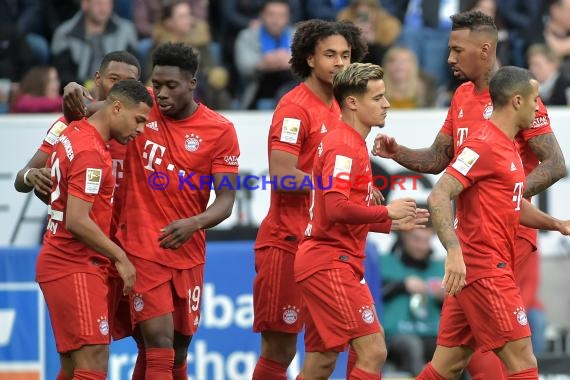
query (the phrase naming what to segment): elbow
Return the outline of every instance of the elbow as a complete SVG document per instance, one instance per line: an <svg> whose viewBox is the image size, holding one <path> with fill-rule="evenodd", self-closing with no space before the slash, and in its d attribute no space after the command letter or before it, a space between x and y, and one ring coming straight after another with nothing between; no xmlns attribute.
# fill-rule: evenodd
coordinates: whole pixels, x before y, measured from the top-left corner
<svg viewBox="0 0 570 380"><path fill-rule="evenodd" d="M567 169L564 163L563 164L558 166L557 170L555 171L554 178L554 182L566 177L568 173Z"/></svg>
<svg viewBox="0 0 570 380"><path fill-rule="evenodd" d="M437 194L435 191L433 191L428 195L427 200L428 209L431 211L436 202Z"/></svg>

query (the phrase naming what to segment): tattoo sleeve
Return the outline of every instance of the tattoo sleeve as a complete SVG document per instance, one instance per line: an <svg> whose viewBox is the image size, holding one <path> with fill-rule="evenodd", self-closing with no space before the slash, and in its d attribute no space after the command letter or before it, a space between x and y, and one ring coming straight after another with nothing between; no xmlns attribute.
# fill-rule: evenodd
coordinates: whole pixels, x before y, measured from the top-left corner
<svg viewBox="0 0 570 380"><path fill-rule="evenodd" d="M433 225L436 232L443 246L447 249L460 246L456 235L454 227L451 203L451 200L461 193L464 188L460 182L452 176L448 174L444 174L436 184L428 198L428 205L430 212Z"/></svg>
<svg viewBox="0 0 570 380"><path fill-rule="evenodd" d="M410 170L422 173L426 173L437 174L443 171L451 161L454 155L453 148L453 140L451 136L440 133L439 132L430 148L412 149L399 145L398 150L394 158L396 162Z"/></svg>
<svg viewBox="0 0 570 380"><path fill-rule="evenodd" d="M523 197L528 198L541 192L565 176L566 174L565 160L557 140L553 133L549 133L543 135L535 136L528 141L529 146L541 163L526 176L527 184Z"/></svg>

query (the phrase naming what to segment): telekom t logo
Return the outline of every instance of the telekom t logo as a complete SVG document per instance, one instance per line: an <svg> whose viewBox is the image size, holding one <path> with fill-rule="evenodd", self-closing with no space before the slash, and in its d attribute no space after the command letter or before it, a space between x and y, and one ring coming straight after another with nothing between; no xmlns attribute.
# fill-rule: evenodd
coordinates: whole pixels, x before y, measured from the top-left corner
<svg viewBox="0 0 570 380"><path fill-rule="evenodd" d="M522 182L519 182L515 183L512 200L516 204L515 211L519 211L520 209L522 198L523 191L523 187L524 183Z"/></svg>
<svg viewBox="0 0 570 380"><path fill-rule="evenodd" d="M466 138L468 134L468 128L458 128L457 131L457 146L459 147L463 143Z"/></svg>
<svg viewBox="0 0 570 380"><path fill-rule="evenodd" d="M148 159L147 163L144 168L154 172L153 164L160 165L162 162L162 158L161 158L164 154L166 147L152 141L148 139L145 143L145 150L142 155L144 159ZM151 147L150 152L147 152L146 149L150 145ZM159 157L157 157L157 150L160 150Z"/></svg>

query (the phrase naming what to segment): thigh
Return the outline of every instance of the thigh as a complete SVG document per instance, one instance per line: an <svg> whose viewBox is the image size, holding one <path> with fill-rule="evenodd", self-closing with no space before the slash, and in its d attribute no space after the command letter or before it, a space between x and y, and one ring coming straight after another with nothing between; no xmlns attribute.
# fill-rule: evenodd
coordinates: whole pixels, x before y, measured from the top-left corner
<svg viewBox="0 0 570 380"><path fill-rule="evenodd" d="M520 290L521 296L525 307L531 307L535 303L538 292L539 282L539 272L540 268L539 263L539 256L534 245L524 238L516 238L516 245L513 270L516 283Z"/></svg>
<svg viewBox="0 0 570 380"><path fill-rule="evenodd" d="M109 310L109 319L111 335L114 340L118 340L132 335L132 329L129 296L123 295L123 281L116 273L108 278L108 286L109 290L108 294Z"/></svg>
<svg viewBox="0 0 570 380"><path fill-rule="evenodd" d="M506 276L479 279L463 290L458 297L471 327L473 335L477 343L477 347L483 351L493 350L502 347L505 343L527 337L531 335L525 309L518 289L512 277Z"/></svg>
<svg viewBox="0 0 570 380"><path fill-rule="evenodd" d="M58 352L64 353L76 350L87 345L108 345L110 341L108 317L108 289L106 281L98 275L86 273L76 273L53 281L45 282L40 284L48 309Z"/></svg>
<svg viewBox="0 0 570 380"><path fill-rule="evenodd" d="M174 305L174 311L173 318L175 331L185 336L193 336L197 330L201 316L201 304L203 289L203 280L204 264L188 269L173 271Z"/></svg>
<svg viewBox="0 0 570 380"><path fill-rule="evenodd" d="M153 262L139 258L131 255L129 258L137 270L137 277L134 290L129 297L130 299L130 309L131 319L133 327L142 322L158 317L170 314L174 311L174 307L172 281L172 269Z"/></svg>
<svg viewBox="0 0 570 380"><path fill-rule="evenodd" d="M256 274L253 287L254 309L254 324L253 328L255 332L262 332L269 331L298 334L302 329L304 321L302 314L304 307L299 286L294 279L294 263L295 255L289 252L272 247L255 250Z"/></svg>
<svg viewBox="0 0 570 380"><path fill-rule="evenodd" d="M306 351L344 351L351 340L368 335L382 332L376 312L374 303L368 286L359 280L352 270L343 268L319 271L300 283L306 307L310 315L311 323L306 325L306 332L313 340L306 340Z"/></svg>

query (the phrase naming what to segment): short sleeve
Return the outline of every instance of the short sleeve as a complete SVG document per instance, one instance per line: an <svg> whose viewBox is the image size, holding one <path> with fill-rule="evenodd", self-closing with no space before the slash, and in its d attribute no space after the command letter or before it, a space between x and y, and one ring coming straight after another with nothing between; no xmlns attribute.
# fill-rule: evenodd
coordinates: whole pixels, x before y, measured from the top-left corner
<svg viewBox="0 0 570 380"><path fill-rule="evenodd" d="M451 115L456 115L455 108L456 108L455 104L456 104L455 100L458 95L457 96L457 92L452 98L450 106L448 110L446 118L442 127L439 132L445 135L452 136L453 136L453 116Z"/></svg>
<svg viewBox="0 0 570 380"><path fill-rule="evenodd" d="M71 162L67 173L68 193L85 201L93 203L100 190L103 185L103 181L107 174L104 170L111 170L109 165L105 164L100 154L94 150L86 150L77 154Z"/></svg>
<svg viewBox="0 0 570 380"><path fill-rule="evenodd" d="M446 173L455 177L466 189L494 172L495 165L492 152L488 144L478 139L467 139L461 146L455 158L446 169Z"/></svg>
<svg viewBox="0 0 570 380"><path fill-rule="evenodd" d="M309 134L310 122L307 112L297 104L288 104L277 108L274 114L270 130L269 146L270 150L280 150L299 156L301 146L303 142Z"/></svg>
<svg viewBox="0 0 570 380"><path fill-rule="evenodd" d="M234 126L230 123L226 128L225 132L220 139L218 143L218 147L212 165L212 173L238 173L239 168L238 161L240 154L239 146L236 132Z"/></svg>
<svg viewBox="0 0 570 380"><path fill-rule="evenodd" d="M68 126L65 118L62 116L53 123L47 133L42 143L38 149L39 150L49 155L52 151L55 144L59 138L61 134Z"/></svg>
<svg viewBox="0 0 570 380"><path fill-rule="evenodd" d="M536 113L535 118L532 124L531 128L521 131L520 134L522 138L525 142L528 141L534 137L541 135L548 134L553 132L550 123L548 112L545 106L540 98L538 100L538 110Z"/></svg>

